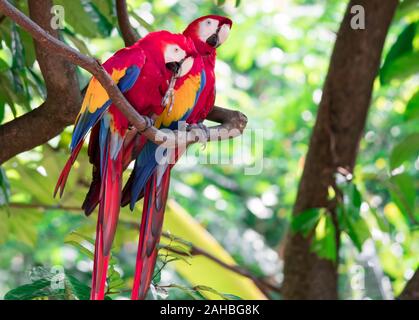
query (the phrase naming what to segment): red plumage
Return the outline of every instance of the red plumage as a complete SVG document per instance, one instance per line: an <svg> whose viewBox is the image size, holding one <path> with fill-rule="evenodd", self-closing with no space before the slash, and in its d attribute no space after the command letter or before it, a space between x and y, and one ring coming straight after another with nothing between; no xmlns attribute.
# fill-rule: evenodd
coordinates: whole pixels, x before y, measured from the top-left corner
<svg viewBox="0 0 419 320"><path fill-rule="evenodd" d="M106 275L110 256L110 252L117 225L120 208L123 166L124 160L123 147L129 124L124 115L111 102L106 92L96 80L92 79L87 90L80 113L77 118L71 144L72 153L61 174L54 192L62 194L70 170L79 153L87 134L91 131L88 153L90 161L93 165L93 177L90 189L83 206L86 214L90 214L99 203L99 210L96 237L94 268L92 280L92 286L91 299L103 299L105 294ZM166 67L165 54L168 45L178 45L177 52L183 51L186 56L195 56L196 52L192 43L181 34L172 34L166 31L162 31L149 34L132 46L118 51L102 65L112 77L133 107L141 114L146 116L163 113L162 99L168 88L168 83L172 74Z"/></svg>
<svg viewBox="0 0 419 320"><path fill-rule="evenodd" d="M132 294L132 299L143 299L145 298L151 282L157 255L157 247L162 229L163 221L170 181L170 172L173 165L168 165L163 174L155 171L147 184L144 194L140 193L139 199L144 196L143 212L137 258L136 269ZM229 18L211 15L199 18L191 23L184 32L184 35L192 39L197 50L203 60L206 77L206 82L192 112L187 119L187 122L193 124L204 121L206 117L213 107L215 100L215 74L216 48L203 41L199 35L200 23L208 18L217 20L219 23L218 31L222 25L226 24L231 28L232 22ZM131 144L127 146L126 152L135 157L141 150L144 145L142 140L145 138L138 137L138 139L132 139ZM122 205L125 205L131 201L131 194L123 192ZM176 162L185 150L176 148L174 158ZM130 189L133 181L131 176L124 189ZM126 161L125 166L129 164L130 156L125 156ZM160 183L156 183L158 175L162 175Z"/></svg>

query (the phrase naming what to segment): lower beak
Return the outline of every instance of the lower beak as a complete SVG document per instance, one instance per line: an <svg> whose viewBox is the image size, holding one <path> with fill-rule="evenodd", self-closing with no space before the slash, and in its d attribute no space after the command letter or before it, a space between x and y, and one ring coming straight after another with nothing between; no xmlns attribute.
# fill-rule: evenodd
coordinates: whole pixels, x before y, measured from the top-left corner
<svg viewBox="0 0 419 320"><path fill-rule="evenodd" d="M181 64L181 68L180 68L178 77L182 77L188 73L189 73L193 66L194 62L194 59L191 55L183 60Z"/></svg>
<svg viewBox="0 0 419 320"><path fill-rule="evenodd" d="M216 34L211 35L206 41L207 44L215 48L217 48L220 44L218 33L214 33Z"/></svg>
<svg viewBox="0 0 419 320"><path fill-rule="evenodd" d="M166 63L166 68L172 72L173 74L177 74L179 71L181 67L181 63L179 62L168 62L170 63Z"/></svg>

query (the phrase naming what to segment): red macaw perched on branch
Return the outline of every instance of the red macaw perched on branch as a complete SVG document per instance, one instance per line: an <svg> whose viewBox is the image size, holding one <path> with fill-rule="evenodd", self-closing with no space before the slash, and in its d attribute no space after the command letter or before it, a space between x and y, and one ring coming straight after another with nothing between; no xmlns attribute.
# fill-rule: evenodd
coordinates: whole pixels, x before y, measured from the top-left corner
<svg viewBox="0 0 419 320"><path fill-rule="evenodd" d="M89 85L78 117L76 121L71 144L71 155L61 174L54 193L60 189L61 196L70 170L82 146L87 133L91 130L89 149L90 162L94 165L94 170L99 170L100 178L92 180L92 185L97 185L97 199L99 203L99 211L96 236L94 265L91 298L95 300L104 298L107 269L110 256L110 252L116 229L120 208L123 165L123 145L128 129L129 123L122 113L113 105L106 92L97 80L93 78ZM111 76L128 100L139 113L145 116L149 116L162 114L166 105L166 93L169 88L169 82L174 76L181 77L187 74L193 66L197 54L192 42L182 35L169 33L165 31L151 33L132 46L118 51L102 65Z"/></svg>
<svg viewBox="0 0 419 320"><path fill-rule="evenodd" d="M165 164L158 166L153 158L152 162L138 161L142 157L150 157L154 152L149 150L144 137L137 136L126 149L126 153L139 153L134 170L124 188L123 194L122 205L130 204L131 210L134 206L136 201L144 195L143 214L142 218L136 270L132 295L132 299L144 299L146 295L151 282L157 255L157 246L160 237L170 181L170 172L173 165ZM225 42L228 37L232 24L232 20L221 16L209 15L197 19L188 26L183 34L193 41L198 52L202 57L206 78L205 86L201 88L192 112L183 118L191 124L202 123L214 105L215 99L215 73L216 49ZM186 149L181 147L175 151L173 156L176 161ZM179 82L177 94L183 95L182 86ZM184 99L176 97L175 103L183 103ZM127 156L125 165L128 165L131 158ZM189 78L194 74L190 71ZM187 102L184 107L189 106Z"/></svg>

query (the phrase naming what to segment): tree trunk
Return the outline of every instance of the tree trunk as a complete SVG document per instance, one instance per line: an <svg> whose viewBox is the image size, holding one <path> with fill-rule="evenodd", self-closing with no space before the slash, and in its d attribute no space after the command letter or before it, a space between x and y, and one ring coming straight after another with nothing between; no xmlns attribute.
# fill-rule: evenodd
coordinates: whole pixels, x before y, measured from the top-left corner
<svg viewBox="0 0 419 320"><path fill-rule="evenodd" d="M400 293L399 299L404 300L419 300L419 268L418 268L415 273L413 277L407 282L406 286L401 294Z"/></svg>
<svg viewBox="0 0 419 320"><path fill-rule="evenodd" d="M307 209L317 207L330 207L328 200L328 187L334 185L334 175L340 167L349 172L353 171L359 144L364 128L370 103L374 80L379 69L381 54L388 29L398 4L398 0L351 0L338 33L323 91L323 95L319 107L316 123L314 127L293 213L296 215ZM298 234L288 234L285 249L284 281L282 290L284 299L337 299L337 263L322 259L310 251L310 240ZM355 16L351 12L351 8L356 5L361 5L365 10L365 29L355 30L351 28L351 19ZM336 224L336 238L339 242L339 228Z"/></svg>

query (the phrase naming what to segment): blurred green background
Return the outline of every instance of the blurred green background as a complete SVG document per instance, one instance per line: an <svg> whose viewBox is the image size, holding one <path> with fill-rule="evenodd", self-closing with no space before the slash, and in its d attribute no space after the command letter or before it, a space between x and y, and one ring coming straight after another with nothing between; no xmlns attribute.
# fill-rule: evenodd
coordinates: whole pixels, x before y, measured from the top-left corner
<svg viewBox="0 0 419 320"><path fill-rule="evenodd" d="M328 66L331 52L347 1L329 0L252 0L240 1L180 0L128 1L132 23L142 35L154 30L164 29L181 32L189 22L200 16L212 13L230 16L234 22L230 38L218 51L217 74L217 105L242 111L249 117L248 129L242 141L245 155L237 161L232 161L240 146L231 142L209 143L204 150L197 144L191 148L188 160L198 160L197 154L213 154L219 151L227 163L218 165L201 164L197 161L186 161L176 166L173 175L165 229L229 262L235 262L253 274L280 288L282 277L284 236L290 225L291 212ZM368 122L361 144L352 187L358 200L349 199L360 216L353 230L343 234L339 270L339 294L342 299L368 298L373 299L390 299L398 295L419 264L418 196L419 142L419 58L418 7L414 1L405 0L400 7L388 35L383 56L383 68L376 80ZM19 155L5 163L1 168L0 211L0 299L11 289L51 276L51 266L61 266L72 279L75 292L90 282L92 264L89 239L94 238L95 216L86 219L78 209L84 198L90 178L90 168L84 151L79 158L70 176L65 195L61 201L53 200L52 194L59 172L69 154L68 147L72 131L70 127L49 143ZM45 89L30 37L6 18L0 25L0 122L4 123L38 106L45 99ZM214 278L215 265L206 259L180 256L175 263L167 263L168 258L162 255L149 299L209 298L214 291L243 298L262 297L251 281L221 268ZM66 43L103 61L123 45L117 26L112 0L57 0L65 9L65 30L61 33ZM114 246L112 298L128 297L134 269L141 204L134 213L123 211ZM264 164L259 175L246 175L244 168ZM411 55L411 59L387 54L396 46L404 48L403 55ZM89 74L79 70L81 88L88 84ZM26 1L15 1L16 5L27 14ZM280 299L280 293L268 289L269 298ZM253 129L263 129L263 139L256 137ZM180 243L187 251L190 244Z"/></svg>

